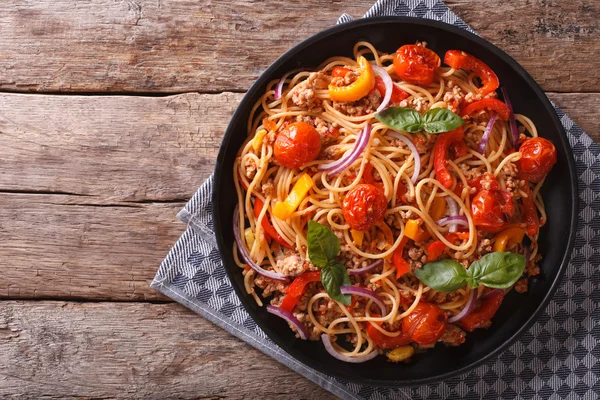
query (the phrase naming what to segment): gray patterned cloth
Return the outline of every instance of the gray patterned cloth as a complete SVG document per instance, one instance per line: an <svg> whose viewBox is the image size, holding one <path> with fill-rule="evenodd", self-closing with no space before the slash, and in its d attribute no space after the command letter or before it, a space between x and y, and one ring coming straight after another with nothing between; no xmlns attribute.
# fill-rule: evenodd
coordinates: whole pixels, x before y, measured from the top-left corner
<svg viewBox="0 0 600 400"><path fill-rule="evenodd" d="M269 340L244 309L234 291L223 267L213 234L214 229L211 208L212 176L204 183L178 216L188 227L161 265L151 286L206 318L334 394L344 399L416 399L469 398L578 399L598 399L600 391L600 173L600 147L560 110L555 109L566 130L576 160L580 202L579 214L580 222L572 258L561 285L539 320L515 343L501 354L466 374L435 384L396 389L367 386L341 380L317 372L297 361ZM380 1L366 13L365 17L385 15L414 16L443 21L473 31L439 0L412 1L394 0ZM345 13L338 23L352 20Z"/></svg>

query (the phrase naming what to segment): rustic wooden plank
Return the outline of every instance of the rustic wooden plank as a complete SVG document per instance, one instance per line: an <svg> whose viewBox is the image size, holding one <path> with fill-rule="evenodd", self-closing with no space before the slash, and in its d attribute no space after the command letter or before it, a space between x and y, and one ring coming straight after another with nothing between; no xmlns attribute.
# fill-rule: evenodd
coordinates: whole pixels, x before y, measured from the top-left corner
<svg viewBox="0 0 600 400"><path fill-rule="evenodd" d="M243 95L235 93L226 93L214 95L201 95L193 93L167 97L109 96L58 96L5 94L0 94L0 133L2 137L0 172L0 191L44 191L73 193L95 197L94 202L188 199L212 171L222 136L231 115Z"/></svg>
<svg viewBox="0 0 600 400"><path fill-rule="evenodd" d="M372 4L374 0L362 0L353 2L306 0L300 2L237 0L218 1L202 0L80 0L75 7L71 0L4 0L0 20L0 89L18 91L57 92L125 92L244 91L271 62L299 41L334 24L343 11L359 18ZM600 91L599 61L600 7L592 0L531 0L519 2L508 0L448 0L448 5L485 38L507 51L528 69L545 90L563 92Z"/></svg>
<svg viewBox="0 0 600 400"><path fill-rule="evenodd" d="M242 94L226 93L212 95L192 93L167 97L111 96L58 96L5 94L0 94L0 132L3 142L0 152L0 191L32 191L73 193L90 197L87 201L99 204L133 201L187 199L212 171L218 147L231 114L241 99ZM600 123L597 118L600 101L600 94L571 94L551 93L550 97L569 112L572 118L598 140L600 137Z"/></svg>
<svg viewBox="0 0 600 400"><path fill-rule="evenodd" d="M48 298L106 300L166 300L163 296L148 287L159 265L184 228L174 217L184 203L169 203L165 204L145 203L126 206L94 205L85 197L62 195L33 195L0 193L0 257L2 264L0 271L0 298Z"/></svg>
<svg viewBox="0 0 600 400"><path fill-rule="evenodd" d="M38 398L61 399L89 398L102 399L115 398L176 399L240 399L245 398L286 399L333 399L334 397L309 381L195 314L176 304L109 303L13 302L0 302L0 398Z"/></svg>

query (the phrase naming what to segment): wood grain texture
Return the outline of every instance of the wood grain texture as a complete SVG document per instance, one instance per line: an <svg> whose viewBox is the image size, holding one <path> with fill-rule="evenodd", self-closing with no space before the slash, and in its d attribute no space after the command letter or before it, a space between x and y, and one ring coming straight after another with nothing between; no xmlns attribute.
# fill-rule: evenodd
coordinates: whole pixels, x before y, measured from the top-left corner
<svg viewBox="0 0 600 400"><path fill-rule="evenodd" d="M190 93L176 96L162 97L117 96L60 96L0 94L0 134L2 138L2 162L0 166L0 191L38 191L71 193L94 197L95 202L112 203L116 201L165 200L183 200L189 198L212 171L221 139L230 117L242 96L236 93L209 95Z"/></svg>
<svg viewBox="0 0 600 400"><path fill-rule="evenodd" d="M96 399L133 398L156 399L176 398L181 399L333 399L334 397L309 381L178 304L144 304L36 302L0 302L0 397L4 399L40 398L59 399L92 398Z"/></svg>
<svg viewBox="0 0 600 400"><path fill-rule="evenodd" d="M163 296L148 287L160 263L185 227L175 219L175 214L184 206L183 202L166 204L146 203L126 205L94 205L84 197L63 195L9 194L0 194L0 257L2 264L0 271L0 297L11 298L48 298L106 300L166 300Z"/></svg>
<svg viewBox="0 0 600 400"><path fill-rule="evenodd" d="M359 18L373 4L372 0L345 2L333 0L306 0L301 2L240 0L215 1L205 0L81 0L74 7L72 0L4 0L0 21L0 89L39 92L156 92L169 93L193 91L206 92L243 91L282 53L303 39L334 24L342 12ZM588 71L599 69L600 6L593 0L530 0L517 2L510 0L450 0L447 4L485 38L508 52L529 71L545 90L561 92L600 91L600 78Z"/></svg>

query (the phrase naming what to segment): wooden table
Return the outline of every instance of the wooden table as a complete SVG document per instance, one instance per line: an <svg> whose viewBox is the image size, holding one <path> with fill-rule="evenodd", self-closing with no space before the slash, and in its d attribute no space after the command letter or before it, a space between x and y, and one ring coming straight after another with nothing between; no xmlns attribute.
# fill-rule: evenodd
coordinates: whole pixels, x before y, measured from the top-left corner
<svg viewBox="0 0 600 400"><path fill-rule="evenodd" d="M324 390L148 287L159 264L184 228L174 216L211 172L226 123L248 87L277 56L302 39L333 24L343 11L359 18L374 0L348 2L308 0L301 1L119 0L4 0L0 16L0 187L0 397L5 398L224 398L330 398ZM485 38L511 54L532 74L552 99L597 140L600 136L600 5L593 0L451 0L446 3Z"/></svg>

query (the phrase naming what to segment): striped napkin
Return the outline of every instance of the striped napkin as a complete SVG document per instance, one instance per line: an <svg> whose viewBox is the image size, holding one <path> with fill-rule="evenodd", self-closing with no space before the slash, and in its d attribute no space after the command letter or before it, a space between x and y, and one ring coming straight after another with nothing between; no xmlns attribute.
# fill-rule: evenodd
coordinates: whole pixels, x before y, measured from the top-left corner
<svg viewBox="0 0 600 400"><path fill-rule="evenodd" d="M204 183L177 217L189 226L162 263L152 283L151 287L189 308L334 394L345 399L412 399L471 398L574 399L597 399L600 392L600 284L600 147L560 110L555 109L567 133L576 161L580 200L579 227L571 261L561 285L539 320L512 345L499 356L463 375L435 384L402 388L385 388L356 384L322 374L297 361L268 339L244 309L234 291L223 267L214 236L211 197L213 181L212 176ZM474 32L442 2L437 0L380 0L363 16L414 16L446 22ZM337 23L349 22L352 17L343 14Z"/></svg>

